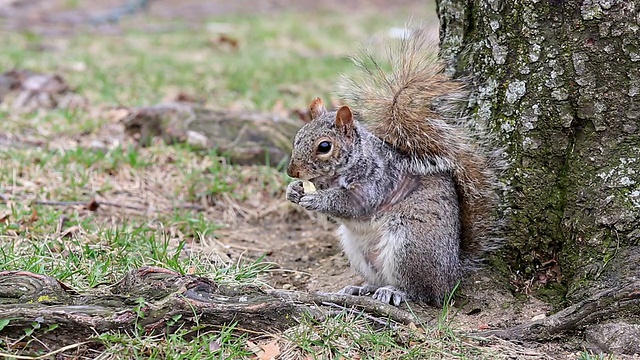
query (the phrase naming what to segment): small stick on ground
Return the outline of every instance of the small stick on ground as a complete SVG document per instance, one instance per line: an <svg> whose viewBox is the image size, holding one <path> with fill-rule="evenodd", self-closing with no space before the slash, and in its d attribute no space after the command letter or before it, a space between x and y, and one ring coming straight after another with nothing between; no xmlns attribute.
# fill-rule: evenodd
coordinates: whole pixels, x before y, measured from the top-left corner
<svg viewBox="0 0 640 360"><path fill-rule="evenodd" d="M318 305L324 305L331 304L331 306L337 305L347 308L358 308L365 312L397 322L406 325L412 323L421 323L420 319L409 312L397 307L383 303L370 297L364 296L355 296L333 293L318 293L296 292L277 290L267 290L266 294L277 295L286 299L298 302L307 303L312 303Z"/></svg>
<svg viewBox="0 0 640 360"><path fill-rule="evenodd" d="M149 5L149 0L133 0L122 6L116 8L101 16L93 17L95 18L90 19L90 23L94 25L98 25L106 23L116 23L120 21L125 15L130 15L134 14L139 11L142 11L147 9Z"/></svg>
<svg viewBox="0 0 640 360"><path fill-rule="evenodd" d="M353 308L349 308L332 303L326 302L321 303L326 306L333 307L339 309L343 312L353 313L364 317L371 321L379 324L385 327L388 327L394 330L397 329L397 326L389 321L384 320L380 318L375 317L366 313L362 311L358 311L357 309Z"/></svg>
<svg viewBox="0 0 640 360"><path fill-rule="evenodd" d="M183 204L163 209L153 209L146 207L110 202L103 202L94 199L88 202L84 201L50 201L38 200L34 202L36 205L53 206L83 206L90 211L94 211L101 206L108 206L133 210L144 212L150 211L163 212L171 211L177 209L183 209L199 211L203 211L207 209L203 206L192 204Z"/></svg>
<svg viewBox="0 0 640 360"><path fill-rule="evenodd" d="M60 348L43 355L35 357L15 355L11 354L7 354L0 352L0 356L7 359L24 359L31 360L42 359L46 359L66 351L74 349L89 343L90 341L83 342L72 344Z"/></svg>
<svg viewBox="0 0 640 360"><path fill-rule="evenodd" d="M588 325L597 323L602 319L614 319L626 313L636 313L640 307L640 279L627 284L601 291L587 299L540 320L518 325L507 329L490 330L477 333L482 336L495 336L507 340L534 341L547 341L552 340L568 332L583 330Z"/></svg>
<svg viewBox="0 0 640 360"><path fill-rule="evenodd" d="M68 219L68 217L64 215L63 215L59 218L56 230L56 236L60 237L61 235L63 230L64 224Z"/></svg>

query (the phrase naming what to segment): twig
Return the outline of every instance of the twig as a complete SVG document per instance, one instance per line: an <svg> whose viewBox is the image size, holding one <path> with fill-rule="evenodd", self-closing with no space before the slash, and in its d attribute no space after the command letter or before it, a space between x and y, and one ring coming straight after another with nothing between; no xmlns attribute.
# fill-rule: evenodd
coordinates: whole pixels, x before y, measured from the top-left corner
<svg viewBox="0 0 640 360"><path fill-rule="evenodd" d="M183 205L173 206L175 207L168 209L170 210L178 208L181 209L186 209L191 210L202 211L206 210L206 207L200 205L192 204L181 204Z"/></svg>
<svg viewBox="0 0 640 360"><path fill-rule="evenodd" d="M100 206L110 206L114 207L123 208L140 211L147 211L150 209L147 207L138 206L132 205L115 203L111 202L99 202L95 202Z"/></svg>
<svg viewBox="0 0 640 360"><path fill-rule="evenodd" d="M56 230L56 234L58 237L61 236L63 227L64 227L64 223L68 220L67 216L63 215L59 218Z"/></svg>
<svg viewBox="0 0 640 360"><path fill-rule="evenodd" d="M88 202L70 201L42 201L38 200L34 203L38 205L59 206L71 206L86 205L87 203Z"/></svg>
<svg viewBox="0 0 640 360"><path fill-rule="evenodd" d="M0 356L4 358L32 360L43 359L47 358L62 352L76 348L86 344L91 341L86 341L80 343L72 344L63 347L56 350L40 356L34 357L8 354L0 352Z"/></svg>
<svg viewBox="0 0 640 360"><path fill-rule="evenodd" d="M229 244L218 241L218 243L227 248L232 248L241 250L246 251L251 251L261 253L267 253L271 251L272 250L254 247L244 246L232 244Z"/></svg>
<svg viewBox="0 0 640 360"><path fill-rule="evenodd" d="M354 313L358 315L362 316L374 322L390 328L396 331L397 326L388 321L386 321L368 314L362 311L358 311L357 309L353 308L349 308L332 303L328 302L321 303L326 306L333 307L337 308L350 313Z"/></svg>
<svg viewBox="0 0 640 360"><path fill-rule="evenodd" d="M134 0L120 7L114 9L104 15L95 17L90 20L90 23L97 25L107 23L116 23L120 21L125 15L129 14L133 14L139 11L145 10L148 6L149 0Z"/></svg>
<svg viewBox="0 0 640 360"><path fill-rule="evenodd" d="M241 140L248 127L248 125L246 122L239 131L238 134L234 140L230 143L223 147L226 149L230 149L237 145Z"/></svg>
<svg viewBox="0 0 640 360"><path fill-rule="evenodd" d="M163 209L151 209L146 207L110 202L100 202L95 200L87 201L52 201L36 200L34 203L38 205L53 206L79 206L81 205L90 210L94 210L101 206L108 206L120 208L124 208L143 212L151 210L159 212L167 211L171 211L175 209L186 209L200 211L206 210L206 208L202 206L193 204L183 204Z"/></svg>
<svg viewBox="0 0 640 360"><path fill-rule="evenodd" d="M278 290L266 290L268 294L276 295L286 300L297 301L304 303L314 303L318 305L326 305L325 303L335 304L349 308L360 308L369 313L384 317L405 325L412 323L422 323L421 319L407 311L397 307L387 304L366 296L358 296L330 293L317 293L297 292Z"/></svg>
<svg viewBox="0 0 640 360"><path fill-rule="evenodd" d="M603 290L584 300L543 319L517 325L512 328L481 331L475 334L482 336L495 336L507 340L534 341L546 341L555 339L564 333L584 329L587 325L596 323L602 319L611 319L626 313L637 313L637 308L640 303L640 281L633 281L627 284Z"/></svg>
<svg viewBox="0 0 640 360"><path fill-rule="evenodd" d="M74 201L44 201L38 200L33 203L38 205L55 206L78 206L82 205L86 208L90 209L93 207L97 208L99 206L110 206L135 210L142 211L147 211L148 208L131 205L114 203L110 202L98 202L94 200L88 202Z"/></svg>

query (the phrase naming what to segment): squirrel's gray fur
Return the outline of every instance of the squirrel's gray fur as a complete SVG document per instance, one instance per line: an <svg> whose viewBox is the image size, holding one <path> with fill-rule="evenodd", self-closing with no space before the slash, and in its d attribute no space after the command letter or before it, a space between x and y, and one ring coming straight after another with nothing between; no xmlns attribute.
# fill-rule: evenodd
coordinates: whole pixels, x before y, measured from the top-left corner
<svg viewBox="0 0 640 360"><path fill-rule="evenodd" d="M446 77L423 30L417 29L407 38L399 41L399 46L390 52L392 71L386 74L372 56L354 59L356 64L363 71L360 77L344 77L340 87L341 98L354 108L344 106L329 112L318 97L310 105L312 119L295 136L291 158L287 172L292 177L313 182L318 191L305 194L301 180L292 182L287 189L287 198L306 209L326 214L340 223L339 233L343 248L352 266L368 283L364 286L347 286L341 292L358 295L373 293L374 298L397 305L404 300L418 300L440 306L466 271L470 270L492 243L490 234L494 227L492 212L496 204L494 162L460 114L460 104L466 97L463 83Z"/></svg>

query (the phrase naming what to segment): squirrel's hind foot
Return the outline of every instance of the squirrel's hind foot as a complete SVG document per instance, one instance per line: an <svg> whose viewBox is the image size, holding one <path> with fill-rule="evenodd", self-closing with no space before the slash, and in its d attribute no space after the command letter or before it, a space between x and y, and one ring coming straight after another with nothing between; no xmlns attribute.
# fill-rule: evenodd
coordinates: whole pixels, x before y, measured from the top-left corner
<svg viewBox="0 0 640 360"><path fill-rule="evenodd" d="M391 304L395 306L400 306L402 302L406 302L408 297L406 293L392 286L384 286L379 288L374 292L373 297L374 299L378 300L387 304Z"/></svg>
<svg viewBox="0 0 640 360"><path fill-rule="evenodd" d="M380 287L371 285L357 286L353 285L349 285L347 286L346 286L337 293L342 294L343 294L359 296L364 296L372 294Z"/></svg>
<svg viewBox="0 0 640 360"><path fill-rule="evenodd" d="M408 297L406 293L392 286L386 286L380 287L372 285L359 286L351 285L347 285L337 293L359 296L364 296L373 294L373 298L379 301L399 307L402 302L406 302Z"/></svg>

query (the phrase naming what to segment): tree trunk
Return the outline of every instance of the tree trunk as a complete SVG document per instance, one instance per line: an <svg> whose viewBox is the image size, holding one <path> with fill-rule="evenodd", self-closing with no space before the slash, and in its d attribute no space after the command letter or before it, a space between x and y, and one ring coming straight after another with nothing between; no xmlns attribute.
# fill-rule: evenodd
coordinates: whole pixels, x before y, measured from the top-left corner
<svg viewBox="0 0 640 360"><path fill-rule="evenodd" d="M640 15L638 2L614 0L514 0L437 0L437 9L440 20L441 54L447 62L451 74L470 77L472 90L470 113L479 123L487 126L506 150L510 164L503 176L507 243L493 263L525 286L530 285L557 305L567 305L581 301L602 290L621 288L632 283L639 273L640 263L640 104ZM626 315L638 323L638 311Z"/></svg>

